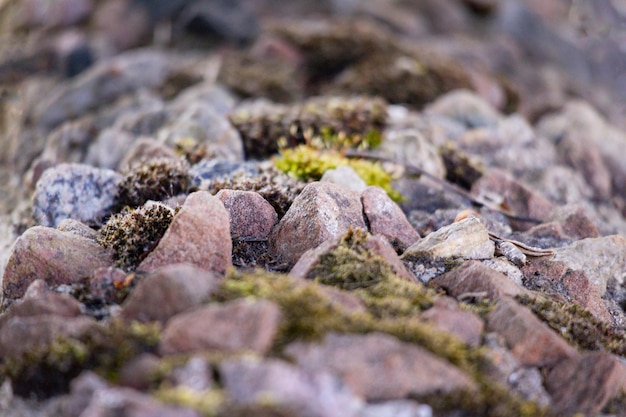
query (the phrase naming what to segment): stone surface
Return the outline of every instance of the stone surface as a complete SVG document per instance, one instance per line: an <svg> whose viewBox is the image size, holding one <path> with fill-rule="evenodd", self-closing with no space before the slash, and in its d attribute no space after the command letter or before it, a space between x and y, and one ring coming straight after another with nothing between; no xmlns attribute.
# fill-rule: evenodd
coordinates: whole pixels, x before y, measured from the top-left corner
<svg viewBox="0 0 626 417"><path fill-rule="evenodd" d="M431 104L426 107L425 111L432 114L445 116L453 119L459 122L469 129L496 125L501 116L491 105L476 94L468 90L455 90L441 96Z"/></svg>
<svg viewBox="0 0 626 417"><path fill-rule="evenodd" d="M137 165L149 160L164 159L170 159L177 161L179 157L174 150L153 139L147 138L139 138L133 142L133 144L119 163L117 168L121 172L126 172L136 165Z"/></svg>
<svg viewBox="0 0 626 417"><path fill-rule="evenodd" d="M476 387L470 376L418 346L402 342L391 336L379 333L372 333L365 335L351 335L329 334L321 344L296 342L287 347L286 354L294 359L298 365L309 371L328 371L336 375L357 394L368 400L379 400L399 399L411 395L423 395L436 393L449 393L461 391L474 391Z"/></svg>
<svg viewBox="0 0 626 417"><path fill-rule="evenodd" d="M209 271L224 273L226 269L232 265L231 255L232 247L228 213L221 202L205 190L190 194L156 247L140 264L137 269L146 272L150 272L167 265L177 263L188 263Z"/></svg>
<svg viewBox="0 0 626 417"><path fill-rule="evenodd" d="M574 358L578 356L576 349L571 346L554 331L541 321L528 309L520 305L513 299L503 296L497 303L495 309L488 314L487 325L488 330L497 332L504 337L509 348L522 365L531 366L541 366L552 365L569 358Z"/></svg>
<svg viewBox="0 0 626 417"><path fill-rule="evenodd" d="M113 262L110 253L91 239L84 238L73 234L42 226L36 226L28 230L18 238L14 245L5 270L2 283L3 289L3 295L5 299L13 299L21 297L30 283L37 279L43 280L50 286L75 283L88 276L97 268L110 266Z"/></svg>
<svg viewBox="0 0 626 417"><path fill-rule="evenodd" d="M549 371L545 379L546 388L552 397L554 409L559 413L566 414L577 412L587 414L594 414L599 413L608 401L614 397L626 391L626 365L618 358L606 352L590 352L578 357L562 361Z"/></svg>
<svg viewBox="0 0 626 417"><path fill-rule="evenodd" d="M271 254L278 257L291 268L305 251L316 247L324 241L342 236L351 228L367 230L363 217L363 209L358 194L332 183L315 182L306 186L302 192L296 198L288 211L271 233L269 241L269 249Z"/></svg>
<svg viewBox="0 0 626 417"><path fill-rule="evenodd" d="M490 268L479 261L465 261L461 266L430 281L431 286L437 287L445 289L447 293L456 298L462 298L467 295L480 295L495 301L503 296L509 296L513 297L525 292L524 288L518 285L505 276L505 275Z"/></svg>
<svg viewBox="0 0 626 417"><path fill-rule="evenodd" d="M421 238L411 225L401 209L387 194L384 190L378 187L369 187L361 193L361 200L363 207L363 211L369 227L370 232L375 235L381 235L387 239L398 253L401 253Z"/></svg>
<svg viewBox="0 0 626 417"><path fill-rule="evenodd" d="M412 128L401 128L397 129L390 129L385 132L385 137L382 143L376 150L376 152L391 160L404 165L422 170L438 178L444 178L446 174L446 169L441 156L435 145L419 130Z"/></svg>
<svg viewBox="0 0 626 417"><path fill-rule="evenodd" d="M475 314L466 310L462 310L454 300L443 297L435 301L435 305L420 315L420 319L442 331L451 334L471 346L479 346L481 342L482 333L485 327L483 321Z"/></svg>
<svg viewBox="0 0 626 417"><path fill-rule="evenodd" d="M484 225L476 218L468 218L436 230L407 248L402 257L404 259L411 257L450 258L475 259L486 259L494 257L494 243L490 240L488 231Z"/></svg>
<svg viewBox="0 0 626 417"><path fill-rule="evenodd" d="M362 405L362 401L358 398L343 384L327 373L314 373L306 372L298 367L283 361L275 359L262 360L254 357L245 357L240 359L226 360L219 365L219 372L223 379L225 390L236 404L249 406L262 403L270 399L273 405L296 416L325 417L360 416L358 412Z"/></svg>
<svg viewBox="0 0 626 417"><path fill-rule="evenodd" d="M325 171L320 181L323 182L327 182L339 185L350 190L361 193L367 188L367 185L361 177L349 166L339 166L339 167Z"/></svg>
<svg viewBox="0 0 626 417"><path fill-rule="evenodd" d="M626 268L626 240L625 236L615 235L605 237L584 239L577 241L566 247L556 249L556 253L553 260L563 262L571 269L584 271L587 277L591 282L600 292L603 296L606 290L607 281L612 278L616 279L618 283L623 283L626 277L624 275Z"/></svg>
<svg viewBox="0 0 626 417"><path fill-rule="evenodd" d="M277 213L271 205L262 197L258 193L250 191L228 190L221 190L215 195L224 205L229 214L230 220L230 228L231 238L235 238L255 240L263 240L267 238L278 219Z"/></svg>
<svg viewBox="0 0 626 417"><path fill-rule="evenodd" d="M409 400L393 400L366 405L361 412L361 417L433 417L433 409L428 405L422 404Z"/></svg>
<svg viewBox="0 0 626 417"><path fill-rule="evenodd" d="M244 299L222 304L214 304L175 316L168 323L163 332L159 350L164 355L208 351L218 351L231 352L252 351L264 353L270 348L279 325L281 318L280 309L274 304L267 301L254 301Z"/></svg>
<svg viewBox="0 0 626 417"><path fill-rule="evenodd" d="M71 233L82 237L96 241L98 236L97 231L93 229L85 224L77 220L73 219L65 219L56 227L58 231Z"/></svg>
<svg viewBox="0 0 626 417"><path fill-rule="evenodd" d="M125 301L122 308L121 314L125 319L145 322L150 321L166 322L169 318L179 313L196 308L217 288L221 279L219 275L185 264L179 264L166 266L155 271L144 278L139 282Z"/></svg>
<svg viewBox="0 0 626 417"><path fill-rule="evenodd" d="M77 164L60 164L45 171L37 183L33 206L33 215L38 224L51 227L55 227L66 219L74 219L92 226L101 225L104 218L109 214L118 191L118 186L124 178L113 170L95 168L87 165Z"/></svg>

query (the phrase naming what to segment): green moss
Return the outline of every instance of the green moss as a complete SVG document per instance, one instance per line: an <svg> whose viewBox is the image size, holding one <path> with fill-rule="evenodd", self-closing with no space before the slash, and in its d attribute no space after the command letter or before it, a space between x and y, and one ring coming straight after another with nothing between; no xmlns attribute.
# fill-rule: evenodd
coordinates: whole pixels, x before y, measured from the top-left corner
<svg viewBox="0 0 626 417"><path fill-rule="evenodd" d="M390 174L385 171L380 163L366 160L347 158L343 157L340 153L332 150L320 150L304 145L296 147L282 150L280 157L274 159L274 163L277 168L291 176L303 181L319 180L327 170L336 168L340 166L350 166L363 179L366 184L378 186L384 189L391 198L395 201L402 201L402 195L392 187L392 178Z"/></svg>
<svg viewBox="0 0 626 417"><path fill-rule="evenodd" d="M580 307L572 303L565 304L555 300L539 295L522 295L515 297L520 303L529 307L534 313L573 345L584 350L605 350L621 356L626 356L626 332L622 329L612 329L608 326Z"/></svg>
<svg viewBox="0 0 626 417"><path fill-rule="evenodd" d="M191 388L183 386L163 388L153 391L153 396L164 403L187 408L195 410L205 417L215 417L220 415L225 402L225 396L223 391L214 389L206 392L199 392Z"/></svg>
<svg viewBox="0 0 626 417"><path fill-rule="evenodd" d="M117 205L120 209L127 206L133 207L137 207L142 205L149 200L159 201L190 191L192 182L188 174L188 164L184 160L176 161L169 159L157 159L132 167L120 185L117 197Z"/></svg>
<svg viewBox="0 0 626 417"><path fill-rule="evenodd" d="M126 270L132 270L154 249L169 226L174 216L174 211L163 204L147 204L141 207L112 216L100 230L98 236L98 241L103 247L113 249L113 258L117 266Z"/></svg>

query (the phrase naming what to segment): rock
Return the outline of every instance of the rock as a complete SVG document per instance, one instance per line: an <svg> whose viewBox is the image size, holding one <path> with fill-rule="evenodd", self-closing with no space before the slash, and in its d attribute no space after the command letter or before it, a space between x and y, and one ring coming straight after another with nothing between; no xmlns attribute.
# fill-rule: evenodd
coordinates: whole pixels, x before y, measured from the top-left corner
<svg viewBox="0 0 626 417"><path fill-rule="evenodd" d="M332 239L323 242L317 247L309 250L304 253L290 271L290 275L299 278L315 278L311 274L316 266L322 261L323 256L329 254L341 245L343 237ZM369 251L374 255L378 256L389 265L398 276L410 281L414 281L414 276L408 271L395 252L388 241L381 237L367 234L363 247L364 249Z"/></svg>
<svg viewBox="0 0 626 417"><path fill-rule="evenodd" d="M578 205L559 207L552 213L551 218L561 224L564 233L573 239L577 240L587 238L593 238L600 237L600 233L593 219L585 209Z"/></svg>
<svg viewBox="0 0 626 417"><path fill-rule="evenodd" d="M488 330L497 332L504 337L509 348L522 365L531 366L550 366L569 358L574 358L578 356L576 349L571 346L553 330L540 320L528 309L520 305L514 300L508 297L502 297L498 301L494 310L488 314L487 325Z"/></svg>
<svg viewBox="0 0 626 417"><path fill-rule="evenodd" d="M218 287L220 280L219 275L185 264L179 264L166 266L155 271L144 278L139 282L125 301L122 308L121 315L128 320L135 320L143 322L154 321L164 322L179 313L196 308Z"/></svg>
<svg viewBox="0 0 626 417"><path fill-rule="evenodd" d="M96 241L97 239L97 232L85 224L77 220L73 219L65 219L56 227L58 231L71 233L84 238L90 239Z"/></svg>
<svg viewBox="0 0 626 417"><path fill-rule="evenodd" d="M50 315L40 314L40 315L20 317L16 316L4 322L0 330L0 354L4 360L13 359L18 359L24 355L36 349L46 348L54 341L71 338L79 338L92 332L99 325L92 319L84 316L74 317L65 317L57 315Z"/></svg>
<svg viewBox="0 0 626 417"><path fill-rule="evenodd" d="M376 153L397 163L422 170L438 178L444 179L446 175L446 169L440 154L435 146L420 130L413 128L400 128L398 129L388 129L385 133L384 140L380 146L376 148Z"/></svg>
<svg viewBox="0 0 626 417"><path fill-rule="evenodd" d="M33 216L38 223L44 226L55 227L64 220L69 218L77 220L92 226L101 225L104 218L110 214L110 209L114 206L119 184L123 181L123 177L112 170L95 168L87 165L77 164L60 164L45 171L37 183L34 197L33 210Z"/></svg>
<svg viewBox="0 0 626 417"><path fill-rule="evenodd" d="M174 369L168 378L174 386L187 388L199 392L205 392L213 387L214 383L213 376L213 369L206 359L199 355L197 356L193 356L187 360L185 364Z"/></svg>
<svg viewBox="0 0 626 417"><path fill-rule="evenodd" d="M587 277L594 286L599 290L601 295L604 295L607 285L607 281L612 278L616 279L621 285L625 281L624 271L626 271L626 237L619 235L614 235L605 237L584 239L577 241L570 245L562 248L557 248L553 260L563 262L571 269L584 271Z"/></svg>
<svg viewBox="0 0 626 417"><path fill-rule="evenodd" d="M262 360L254 357L242 357L244 358L226 360L219 365L219 371L222 376L225 390L234 403L243 406L252 406L264 403L270 397L273 406L281 410L289 411L289 415L316 417L350 416L357 417L362 404L360 399L354 396L350 390L334 377L325 373L310 373L284 361L273 359Z"/></svg>
<svg viewBox="0 0 626 417"><path fill-rule="evenodd" d="M92 240L69 233L41 226L36 226L28 230L18 238L14 245L6 267L2 284L4 301L21 297L30 283L37 279L41 279L51 286L76 283L82 279L91 275L92 271L100 267L106 267L112 265L113 261L110 253Z"/></svg>
<svg viewBox="0 0 626 417"><path fill-rule="evenodd" d="M128 388L109 386L103 379L88 371L83 373L72 382L71 392L65 403L63 415L71 417L89 416L94 417L105 417L115 415L130 417L154 416L163 417L201 417L200 413L191 409L166 405L158 401L151 396Z"/></svg>
<svg viewBox="0 0 626 417"><path fill-rule="evenodd" d="M454 300L442 297L435 301L435 305L420 315L420 319L442 331L451 334L471 346L478 347L481 342L482 333L484 329L484 323L476 314L466 310L462 310Z"/></svg>
<svg viewBox="0 0 626 417"><path fill-rule="evenodd" d="M159 370L161 366L161 361L156 355L149 353L144 353L127 361L120 369L118 373L118 382L121 386L128 387L138 390L149 390L155 381L155 376L159 374Z"/></svg>
<svg viewBox="0 0 626 417"><path fill-rule="evenodd" d="M200 191L190 194L156 247L138 266L138 271L151 272L163 266L176 263L188 263L209 271L224 273L226 269L232 265L231 255L232 247L230 232L230 225L227 211L219 200L206 191Z"/></svg>
<svg viewBox="0 0 626 417"><path fill-rule="evenodd" d="M477 260L463 262L461 266L430 281L430 285L436 287L443 288L453 297L462 299L466 295L474 295L478 294L492 300L497 300L504 296L514 297L525 292L524 288L516 284L503 274L492 269Z"/></svg>
<svg viewBox="0 0 626 417"><path fill-rule="evenodd" d="M349 166L339 166L339 167L325 171L320 181L336 184L350 190L360 193L364 191L367 187L367 185L361 177Z"/></svg>
<svg viewBox="0 0 626 417"><path fill-rule="evenodd" d="M482 98L476 94L468 90L455 90L441 96L431 104L426 107L425 111L431 114L445 116L457 121L463 125L468 129L472 129L482 127L495 127L502 116L487 102Z"/></svg>
<svg viewBox="0 0 626 417"><path fill-rule="evenodd" d="M546 168L537 182L537 188L549 199L554 202L562 204L576 204L582 201L589 199L593 196L593 190L586 182L582 175L571 168L561 165L555 165Z"/></svg>
<svg viewBox="0 0 626 417"><path fill-rule="evenodd" d="M153 139L145 138L138 138L132 145L123 158L119 163L117 168L121 172L128 172L134 166L147 160L170 159L176 161L180 158L179 157L174 150L160 143Z"/></svg>
<svg viewBox="0 0 626 417"><path fill-rule="evenodd" d="M544 220L548 218L554 207L545 197L514 178L509 174L504 171L497 169L493 169L486 172L472 187L472 194L477 197L481 198L485 197L489 200L493 200L494 196L501 200L498 205L505 207L516 216ZM518 230L525 230L533 226L535 223L520 221L511 221L511 225Z"/></svg>
<svg viewBox="0 0 626 417"><path fill-rule="evenodd" d="M392 400L378 403L368 404L362 409L361 417L433 417L433 410L429 405L421 404L411 400Z"/></svg>
<svg viewBox="0 0 626 417"><path fill-rule="evenodd" d="M260 172L257 164L253 162L244 162L232 161L225 159L214 158L209 160L204 159L192 166L189 171L189 175L193 178L193 183L199 186L205 181L231 178L238 174L254 176L259 174Z"/></svg>
<svg viewBox="0 0 626 417"><path fill-rule="evenodd" d="M589 415L600 413L608 401L626 391L626 365L618 358L606 352L589 352L580 356L562 361L549 371L545 379L545 385L553 400L553 407L558 414L565 415L572 413L582 413Z"/></svg>
<svg viewBox="0 0 626 417"><path fill-rule="evenodd" d="M278 218L277 214L273 207L262 197L258 193L250 191L226 190L221 190L215 195L224 205L229 214L230 220L230 230L231 238L250 239L262 240L267 239Z"/></svg>
<svg viewBox="0 0 626 417"><path fill-rule="evenodd" d="M149 50L138 50L129 52L101 62L97 64L76 78L74 82L66 84L61 84L49 94L43 101L39 102L33 111L35 120L39 126L48 129L55 127L64 121L78 117L98 107L111 102L123 95L144 88L156 87L164 81L170 70L170 57L160 52Z"/></svg>
<svg viewBox="0 0 626 417"><path fill-rule="evenodd" d="M343 236L350 228L367 230L363 217L363 209L358 194L335 184L319 182L315 182L307 185L294 201L290 208L272 232L269 239L269 251L274 256L279 256L290 268L296 263L302 254L308 250L316 247L326 240Z"/></svg>
<svg viewBox="0 0 626 417"><path fill-rule="evenodd" d="M325 337L321 344L296 342L286 348L285 353L294 359L299 366L308 371L328 371L336 375L358 395L372 401L400 399L410 395L426 395L434 393L451 393L461 391L473 391L477 388L470 376L418 346L402 342L391 336L379 333L372 333L365 335L343 335L331 333Z"/></svg>
<svg viewBox="0 0 626 417"><path fill-rule="evenodd" d="M74 298L66 294L61 294L50 291L44 281L39 279L32 282L29 286L24 296L24 299L11 305L9 309L0 317L0 328L8 321L15 317L20 317L24 318L38 316L55 316L72 318L81 315L81 304Z"/></svg>
<svg viewBox="0 0 626 417"><path fill-rule="evenodd" d="M94 6L93 0L47 0L43 1L33 0L26 0L21 4L17 14L17 19L20 25L28 27L43 27L47 29L58 27L70 26L78 23L86 18L93 12Z"/></svg>
<svg viewBox="0 0 626 417"><path fill-rule="evenodd" d="M194 146L202 148L199 152L211 158L216 157L236 161L240 161L244 159L242 140L237 130L232 126L227 117L219 113L214 109L199 102L188 104L181 114L174 115L168 123L156 133L156 138L169 146L183 145L183 149L186 142L192 142Z"/></svg>
<svg viewBox="0 0 626 417"><path fill-rule="evenodd" d="M523 275L519 268L513 264L508 260L504 257L500 256L492 259L488 259L481 261L484 265L492 269L497 272L504 274L507 278L521 288L523 285Z"/></svg>
<svg viewBox="0 0 626 417"><path fill-rule="evenodd" d="M369 231L374 235L379 235L385 238L393 247L397 253L401 253L414 243L420 239L419 235L411 225L400 207L394 202L391 199L384 190L379 187L368 187L361 195L361 200L365 217L369 226Z"/></svg>
<svg viewBox="0 0 626 417"><path fill-rule="evenodd" d="M446 258L477 259L486 259L494 257L495 244L490 240L488 231L479 219L471 217L443 227L421 239L406 249L402 256L402 259L413 257Z"/></svg>
<svg viewBox="0 0 626 417"><path fill-rule="evenodd" d="M221 304L214 304L175 316L168 323L163 332L160 347L160 352L165 355L209 351L238 352L249 350L261 353L266 353L273 343L281 318L280 309L274 304L267 301L254 301L243 299Z"/></svg>

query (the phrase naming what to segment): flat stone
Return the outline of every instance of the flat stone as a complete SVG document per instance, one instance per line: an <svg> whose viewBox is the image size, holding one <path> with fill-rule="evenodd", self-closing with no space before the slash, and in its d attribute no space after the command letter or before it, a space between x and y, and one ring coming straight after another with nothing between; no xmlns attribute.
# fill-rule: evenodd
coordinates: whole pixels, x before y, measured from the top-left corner
<svg viewBox="0 0 626 417"><path fill-rule="evenodd" d="M431 233L410 246L402 255L402 259L414 257L445 258L478 259L486 259L494 257L495 245L491 240L487 228L476 218L468 218L443 227Z"/></svg>
<svg viewBox="0 0 626 417"><path fill-rule="evenodd" d="M507 207L510 212L519 217L524 217L542 220L546 220L554 208L553 204L545 197L522 182L514 178L511 174L499 169L493 169L488 171L477 181L472 185L472 195L479 197L487 197L496 196L502 200L500 206ZM526 230L536 223L520 221L511 221L511 225L518 230Z"/></svg>
<svg viewBox="0 0 626 417"><path fill-rule="evenodd" d="M380 235L387 239L392 245L397 253L402 253L410 246L420 239L419 235L411 225L402 210L387 194L381 187L368 187L361 193L361 200L363 207L363 211L369 225L370 232L375 235Z"/></svg>
<svg viewBox="0 0 626 417"><path fill-rule="evenodd" d="M288 211L271 233L269 240L269 251L274 256L279 256L290 268L294 265L305 251L319 246L324 241L343 236L350 228L367 230L363 215L363 208L358 194L335 184L320 182L314 182L307 185L296 198Z"/></svg>
<svg viewBox="0 0 626 417"><path fill-rule="evenodd" d="M605 294L608 279L615 278L620 285L625 281L626 261L626 237L619 235L610 236L597 238L590 238L579 240L568 246L555 249L556 254L552 260L563 262L570 268L574 270L582 270L594 286L599 289L601 296Z"/></svg>
<svg viewBox="0 0 626 417"><path fill-rule="evenodd" d="M267 399L271 397L272 405L282 410L289 410L289 415L299 416L324 417L360 416L359 412L363 402L358 398L344 385L334 377L326 373L311 374L294 365L281 360L273 359L261 359L253 357L242 357L244 358L226 360L219 365L219 372L222 377L225 390L234 403L243 406L252 406L264 403Z"/></svg>
<svg viewBox="0 0 626 417"><path fill-rule="evenodd" d="M71 284L91 275L92 271L100 267L107 267L113 264L110 252L103 248L91 239L78 236L73 234L42 226L36 226L29 229L16 240L7 263L2 283L3 289L3 295L5 299L15 299L21 297L30 283L37 279L41 279L52 287L64 284Z"/></svg>
<svg viewBox="0 0 626 417"><path fill-rule="evenodd" d="M230 216L230 232L232 238L251 239L263 240L267 238L278 219L277 213L274 209L262 196L255 192L251 191L228 190L224 189L219 191L216 196L224 205Z"/></svg>
<svg viewBox="0 0 626 417"><path fill-rule="evenodd" d="M85 224L77 220L73 219L65 219L56 227L59 231L72 233L76 235L96 241L98 236L98 232Z"/></svg>
<svg viewBox="0 0 626 417"><path fill-rule="evenodd" d="M44 171L36 186L33 205L33 215L37 223L44 226L57 227L64 219L74 219L92 226L100 226L105 217L110 214L110 209L114 206L119 184L124 179L121 175L112 170L96 168L81 164L60 164Z"/></svg>
<svg viewBox="0 0 626 417"><path fill-rule="evenodd" d="M222 304L214 304L174 316L168 323L163 332L160 347L160 352L165 355L206 351L217 351L230 352L253 351L265 354L271 346L281 319L281 314L279 308L271 302L262 300L256 301L242 299Z"/></svg>
<svg viewBox="0 0 626 417"><path fill-rule="evenodd" d="M539 319L527 308L517 303L514 299L507 297L502 297L498 301L494 310L488 314L487 325L488 330L497 332L504 337L509 348L522 365L531 366L548 366L553 365L565 359L577 357L578 353L575 348L571 346L553 330Z"/></svg>
<svg viewBox="0 0 626 417"><path fill-rule="evenodd" d="M485 327L483 321L474 313L466 310L462 310L454 300L446 297L441 297L435 301L435 305L420 315L420 319L442 331L451 334L471 346L479 346L481 341L482 333Z"/></svg>
<svg viewBox="0 0 626 417"><path fill-rule="evenodd" d="M436 287L443 288L453 297L458 298L468 294L480 294L492 300L496 300L504 296L509 296L513 297L526 292L524 288L518 285L501 273L496 271L479 261L472 260L464 262L461 266L455 269L437 277L430 281L430 285Z"/></svg>
<svg viewBox="0 0 626 417"><path fill-rule="evenodd" d="M463 124L466 128L471 129L482 127L495 127L502 116L485 100L475 93L468 90L455 90L441 96L425 109L426 113L449 117Z"/></svg>
<svg viewBox="0 0 626 417"><path fill-rule="evenodd" d="M367 185L363 179L349 166L339 166L339 167L325 171L320 181L323 182L327 182L339 185L350 190L361 193L367 188Z"/></svg>
<svg viewBox="0 0 626 417"><path fill-rule="evenodd" d="M326 336L321 344L297 342L286 347L285 353L294 359L299 366L308 371L328 371L336 375L358 395L370 401L377 401L403 398L410 395L422 395L476 390L476 386L470 376L418 346L402 342L389 335L378 333L363 335L335 334L331 333Z"/></svg>
<svg viewBox="0 0 626 417"><path fill-rule="evenodd" d="M230 234L230 223L228 213L221 202L207 191L199 191L190 194L156 247L140 264L137 269L146 272L154 271L163 266L176 263L188 263L211 272L224 273L232 264L231 256L232 246Z"/></svg>
<svg viewBox="0 0 626 417"><path fill-rule="evenodd" d="M570 358L559 363L549 371L545 378L545 385L552 397L553 407L559 415L569 415L573 413L583 413L587 415L594 415L602 410L609 400L626 391L626 365L618 358L606 352L589 352L578 357Z"/></svg>
<svg viewBox="0 0 626 417"><path fill-rule="evenodd" d="M153 321L165 322L171 317L179 313L196 308L217 288L221 280L221 276L187 264L168 265L157 270L142 279L133 290L123 304L121 314L126 319L144 322Z"/></svg>

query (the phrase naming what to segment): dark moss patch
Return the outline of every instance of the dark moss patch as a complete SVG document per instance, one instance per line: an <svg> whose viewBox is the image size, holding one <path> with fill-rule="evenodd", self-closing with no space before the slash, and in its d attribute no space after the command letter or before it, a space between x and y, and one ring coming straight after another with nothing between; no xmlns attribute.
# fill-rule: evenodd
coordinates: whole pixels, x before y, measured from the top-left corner
<svg viewBox="0 0 626 417"><path fill-rule="evenodd" d="M126 175L120 186L117 198L117 207L121 209L126 206L137 207L142 205L149 200L161 201L168 198L190 191L192 183L190 176L188 174L188 165L184 160L176 161L169 159L161 159L147 162L133 167Z"/></svg>
<svg viewBox="0 0 626 417"><path fill-rule="evenodd" d="M154 249L169 226L174 216L174 210L157 203L145 205L139 208L122 212L111 217L98 233L98 241L103 247L112 249L116 266L126 270L132 270Z"/></svg>
<svg viewBox="0 0 626 417"><path fill-rule="evenodd" d="M269 271L280 272L286 272L286 265L273 257L268 252L268 244L267 240L232 239L232 258L233 266L241 270L245 270L250 271L259 268Z"/></svg>
<svg viewBox="0 0 626 417"><path fill-rule="evenodd" d="M474 160L466 153L458 149L453 145L449 143L439 148L439 152L443 160L446 170L446 180L462 187L467 190L470 190L473 184L483 175L484 169L480 163Z"/></svg>
<svg viewBox="0 0 626 417"><path fill-rule="evenodd" d="M575 304L567 304L543 296L522 295L515 297L520 303L529 307L534 313L573 345L583 350L604 350L622 356L626 356L626 332L622 329L612 329L604 323L598 320L592 315Z"/></svg>

